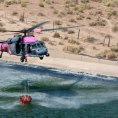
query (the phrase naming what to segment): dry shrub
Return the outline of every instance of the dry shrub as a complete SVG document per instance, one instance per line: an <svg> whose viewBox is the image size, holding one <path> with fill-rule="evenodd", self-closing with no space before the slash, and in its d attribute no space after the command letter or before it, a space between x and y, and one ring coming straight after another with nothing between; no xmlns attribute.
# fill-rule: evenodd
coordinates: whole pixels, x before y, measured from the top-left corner
<svg viewBox="0 0 118 118"><path fill-rule="evenodd" d="M0 32L5 32L7 30L3 27L0 27Z"/></svg>
<svg viewBox="0 0 118 118"><path fill-rule="evenodd" d="M76 20L72 18L72 19L69 20L69 22L77 23L76 22Z"/></svg>
<svg viewBox="0 0 118 118"><path fill-rule="evenodd" d="M81 0L81 3L89 3L89 0Z"/></svg>
<svg viewBox="0 0 118 118"><path fill-rule="evenodd" d="M49 38L47 37L42 37L41 40L45 42L48 42L49 40Z"/></svg>
<svg viewBox="0 0 118 118"><path fill-rule="evenodd" d="M66 16L66 13L64 12L60 12L58 15L58 17L62 17Z"/></svg>
<svg viewBox="0 0 118 118"><path fill-rule="evenodd" d="M55 46L57 45L53 42L55 41L50 41L47 43L53 46Z"/></svg>
<svg viewBox="0 0 118 118"><path fill-rule="evenodd" d="M111 49L111 51L116 52L118 52L118 45L114 46L112 46Z"/></svg>
<svg viewBox="0 0 118 118"><path fill-rule="evenodd" d="M27 0L4 0L5 4L5 6L8 6L14 4L21 4L22 7L26 7Z"/></svg>
<svg viewBox="0 0 118 118"><path fill-rule="evenodd" d="M14 16L18 15L18 13L19 12L15 11L11 14Z"/></svg>
<svg viewBox="0 0 118 118"><path fill-rule="evenodd" d="M112 31L114 32L118 32L118 25L116 25L112 27Z"/></svg>
<svg viewBox="0 0 118 118"><path fill-rule="evenodd" d="M83 20L84 16L80 15L75 18L78 20Z"/></svg>
<svg viewBox="0 0 118 118"><path fill-rule="evenodd" d="M70 39L69 38L68 43L79 45L80 44L79 41L73 40L74 39Z"/></svg>
<svg viewBox="0 0 118 118"><path fill-rule="evenodd" d="M0 3L4 2L6 0L0 0Z"/></svg>
<svg viewBox="0 0 118 118"><path fill-rule="evenodd" d="M61 42L59 42L59 45L65 45Z"/></svg>
<svg viewBox="0 0 118 118"><path fill-rule="evenodd" d="M110 17L115 16L117 17L118 15L118 11L112 8L110 8L106 10L108 18L112 18Z"/></svg>
<svg viewBox="0 0 118 118"><path fill-rule="evenodd" d="M25 21L25 17L24 13L20 15L19 21L24 22Z"/></svg>
<svg viewBox="0 0 118 118"><path fill-rule="evenodd" d="M105 51L98 54L97 57L99 58L111 60L116 60L117 58L117 53L114 52L110 50L105 50Z"/></svg>
<svg viewBox="0 0 118 118"><path fill-rule="evenodd" d="M53 36L55 38L60 38L61 37L59 33L57 32L55 32Z"/></svg>
<svg viewBox="0 0 118 118"><path fill-rule="evenodd" d="M73 10L69 9L68 8L67 14L72 15L73 14Z"/></svg>
<svg viewBox="0 0 118 118"><path fill-rule="evenodd" d="M97 50L97 49L94 45L92 48L93 50Z"/></svg>
<svg viewBox="0 0 118 118"><path fill-rule="evenodd" d="M45 14L40 12L39 11L38 16L45 16Z"/></svg>
<svg viewBox="0 0 118 118"><path fill-rule="evenodd" d="M52 1L48 0L46 0L46 3L50 5L52 4Z"/></svg>
<svg viewBox="0 0 118 118"><path fill-rule="evenodd" d="M5 25L2 23L0 23L0 27L3 27Z"/></svg>
<svg viewBox="0 0 118 118"><path fill-rule="evenodd" d="M81 46L77 47L73 46L67 46L63 48L63 51L72 53L77 54L78 54L85 49Z"/></svg>
<svg viewBox="0 0 118 118"><path fill-rule="evenodd" d="M116 56L116 54L114 52L110 51L110 52L106 54L106 59L113 60L115 60Z"/></svg>
<svg viewBox="0 0 118 118"><path fill-rule="evenodd" d="M89 36L84 40L90 43L94 43L99 40L94 37Z"/></svg>
<svg viewBox="0 0 118 118"><path fill-rule="evenodd" d="M71 0L66 0L65 3L66 4L70 4L71 2Z"/></svg>
<svg viewBox="0 0 118 118"><path fill-rule="evenodd" d="M118 7L118 0L103 0L103 2L106 6L111 7Z"/></svg>
<svg viewBox="0 0 118 118"><path fill-rule="evenodd" d="M99 18L98 19L88 24L91 26L106 26L106 21Z"/></svg>
<svg viewBox="0 0 118 118"><path fill-rule="evenodd" d="M74 34L76 32L73 30L68 30L68 34Z"/></svg>
<svg viewBox="0 0 118 118"><path fill-rule="evenodd" d="M54 10L53 12L54 14L58 14L59 11L58 10Z"/></svg>
<svg viewBox="0 0 118 118"><path fill-rule="evenodd" d="M44 4L43 3L39 3L40 8L41 7L44 7Z"/></svg>
<svg viewBox="0 0 118 118"><path fill-rule="evenodd" d="M21 2L21 6L23 7L27 7L27 3L24 1L25 2Z"/></svg>
<svg viewBox="0 0 118 118"><path fill-rule="evenodd" d="M58 25L62 25L62 22L59 20L57 20L53 22L55 23L53 24Z"/></svg>
<svg viewBox="0 0 118 118"><path fill-rule="evenodd" d="M96 55L97 58L102 58L102 59L106 58L106 56L105 52L102 52Z"/></svg>
<svg viewBox="0 0 118 118"><path fill-rule="evenodd" d="M77 6L75 6L74 10L78 12L79 14L81 12L82 13L86 10L88 10L92 8L90 5L91 4L80 3L82 4L80 4Z"/></svg>
<svg viewBox="0 0 118 118"><path fill-rule="evenodd" d="M66 36L65 35L64 40L68 40L69 38L70 37Z"/></svg>

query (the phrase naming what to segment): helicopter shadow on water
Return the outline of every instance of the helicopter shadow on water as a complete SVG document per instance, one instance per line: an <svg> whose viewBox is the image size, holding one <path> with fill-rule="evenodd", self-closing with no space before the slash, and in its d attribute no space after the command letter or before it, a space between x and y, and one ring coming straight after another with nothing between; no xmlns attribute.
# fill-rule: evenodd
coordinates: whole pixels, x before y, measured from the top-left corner
<svg viewBox="0 0 118 118"><path fill-rule="evenodd" d="M49 95L53 95L59 97L65 96L66 97L76 96L77 92L75 90L71 89L73 85L74 85L79 82L77 81L71 84L58 86L54 85L56 86L52 86L48 85L50 86L45 86L45 85L41 88L42 87L33 85L31 81L27 80L23 80L21 83L21 84L25 91L29 92L30 93L36 93L34 92L39 93L45 93ZM37 82L39 81L35 82L35 83L39 83Z"/></svg>

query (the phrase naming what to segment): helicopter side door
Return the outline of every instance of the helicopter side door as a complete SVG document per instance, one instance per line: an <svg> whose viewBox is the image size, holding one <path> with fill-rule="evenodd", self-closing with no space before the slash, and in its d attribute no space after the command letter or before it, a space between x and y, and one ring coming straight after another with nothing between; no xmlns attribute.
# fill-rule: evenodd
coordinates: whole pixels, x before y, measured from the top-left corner
<svg viewBox="0 0 118 118"><path fill-rule="evenodd" d="M19 41L19 37L16 37L8 39L9 48L12 54L15 55L19 54L21 50L21 47Z"/></svg>

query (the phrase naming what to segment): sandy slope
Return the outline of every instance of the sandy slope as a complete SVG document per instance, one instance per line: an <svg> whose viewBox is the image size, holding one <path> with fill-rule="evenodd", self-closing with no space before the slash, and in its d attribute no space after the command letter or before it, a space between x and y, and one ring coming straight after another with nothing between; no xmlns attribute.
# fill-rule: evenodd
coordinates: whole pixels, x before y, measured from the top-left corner
<svg viewBox="0 0 118 118"><path fill-rule="evenodd" d="M118 76L118 66L116 65L117 66L113 65L109 65L96 63L88 62L73 60L58 58L54 58L50 57L50 58L47 59L47 58L44 60L39 62L38 60L39 63L35 62L34 63L34 64L38 64L39 65L51 67L64 69L76 71L80 72L81 71L92 73L103 74Z"/></svg>
<svg viewBox="0 0 118 118"><path fill-rule="evenodd" d="M114 65L106 64L102 63L90 62L78 60L70 59L59 58L51 57L42 59L44 60L39 60L39 58L30 58L29 56L28 61L28 63L31 64L39 65L41 66L52 67L61 69L74 71L81 72L87 72L91 73L104 74L109 75L118 76L118 62L115 62ZM4 54L4 57L1 59L0 60L4 60L15 61L20 62L19 57L15 56L10 56L10 58L8 54Z"/></svg>

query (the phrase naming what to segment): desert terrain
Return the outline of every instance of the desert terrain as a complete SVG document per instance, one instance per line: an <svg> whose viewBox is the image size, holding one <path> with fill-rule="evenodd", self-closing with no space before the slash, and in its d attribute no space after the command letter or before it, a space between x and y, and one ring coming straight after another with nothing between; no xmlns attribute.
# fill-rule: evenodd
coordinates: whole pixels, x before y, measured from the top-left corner
<svg viewBox="0 0 118 118"><path fill-rule="evenodd" d="M55 28L67 26L80 25L85 25L78 28L68 29L64 31L56 31L46 32L39 34L34 34L38 39L44 41L49 50L50 56L49 58L44 58L44 60L40 60L37 58L28 58L28 63L31 64L38 64L38 65L51 67L64 69L76 71L83 71L92 73L96 73L112 75L118 76L118 34L118 0L63 0L57 1L59 0L0 0L0 41L4 41L13 36L15 33L3 32L5 30L20 30L25 28L29 28L37 23L44 21L50 21L50 23L45 25L40 28ZM4 52L2 60L15 61L20 62L19 57L11 56Z"/></svg>

